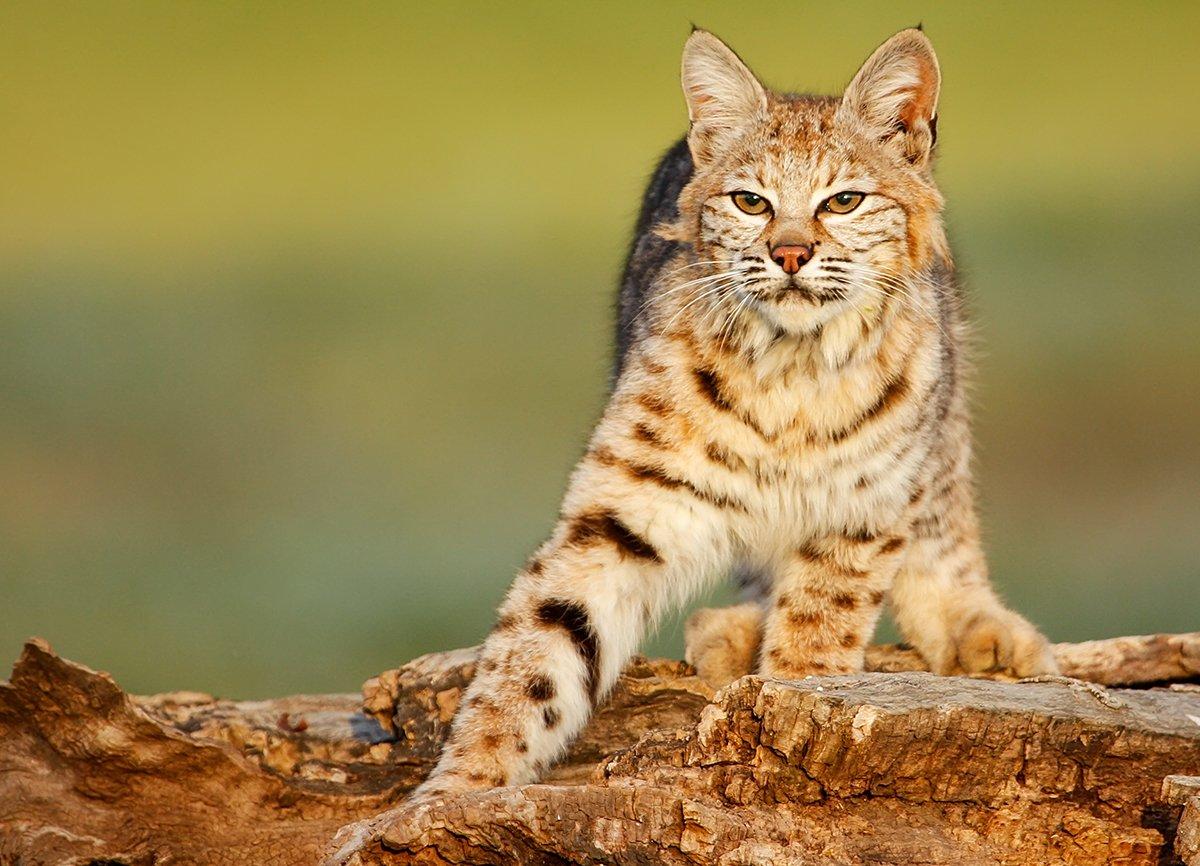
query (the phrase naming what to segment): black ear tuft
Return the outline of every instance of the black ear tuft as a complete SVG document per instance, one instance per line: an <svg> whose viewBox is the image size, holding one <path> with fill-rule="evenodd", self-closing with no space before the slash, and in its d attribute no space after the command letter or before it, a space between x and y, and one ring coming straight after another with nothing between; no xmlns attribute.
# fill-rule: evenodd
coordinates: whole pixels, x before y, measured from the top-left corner
<svg viewBox="0 0 1200 866"><path fill-rule="evenodd" d="M920 32L923 32L923 22L919 21L915 26L914 30L915 29Z"/></svg>

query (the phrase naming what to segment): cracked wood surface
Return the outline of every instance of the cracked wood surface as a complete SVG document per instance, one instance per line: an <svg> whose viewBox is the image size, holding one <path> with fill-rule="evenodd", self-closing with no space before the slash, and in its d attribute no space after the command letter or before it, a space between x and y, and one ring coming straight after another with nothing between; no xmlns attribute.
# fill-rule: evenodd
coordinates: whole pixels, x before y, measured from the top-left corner
<svg viewBox="0 0 1200 866"><path fill-rule="evenodd" d="M63 660L40 641L29 642L9 681L0 684L0 864L195 863L313 864L341 848L329 861L350 864L465 863L969 864L980 863L1177 863L1170 846L1191 866L1199 866L1200 801L1186 779L1200 776L1200 689L1200 634L1127 638L1056 647L1063 670L1105 684L1157 684L1154 689L1089 689L1078 682L1002 683L909 672L921 659L899 648L872 648L870 665L883 673L788 682L747 677L716 694L683 662L636 660L609 701L545 783L456 796L417 811L393 808L430 768L473 668L473 649L427 656L368 681L362 695L304 696L238 703L191 692L133 698L107 676Z"/></svg>

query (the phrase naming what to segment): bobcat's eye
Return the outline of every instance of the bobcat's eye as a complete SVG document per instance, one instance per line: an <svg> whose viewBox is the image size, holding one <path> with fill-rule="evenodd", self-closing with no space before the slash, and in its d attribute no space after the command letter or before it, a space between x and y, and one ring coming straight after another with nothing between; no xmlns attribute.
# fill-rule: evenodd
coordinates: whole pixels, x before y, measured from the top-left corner
<svg viewBox="0 0 1200 866"><path fill-rule="evenodd" d="M844 214L852 212L861 204L865 197L864 193L849 191L844 191L836 194L827 199L821 207L825 211L837 214Z"/></svg>
<svg viewBox="0 0 1200 866"><path fill-rule="evenodd" d="M739 191L730 194L735 205L743 212L752 215L757 215L762 214L770 209L770 205L766 199L754 193L743 191Z"/></svg>

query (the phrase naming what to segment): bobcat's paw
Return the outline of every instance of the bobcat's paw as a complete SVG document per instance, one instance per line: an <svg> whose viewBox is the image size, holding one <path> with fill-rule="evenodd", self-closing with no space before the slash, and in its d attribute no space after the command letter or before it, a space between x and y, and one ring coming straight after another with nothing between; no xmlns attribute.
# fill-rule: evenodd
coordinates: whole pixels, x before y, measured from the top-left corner
<svg viewBox="0 0 1200 866"><path fill-rule="evenodd" d="M953 673L978 674L995 674L1019 678L1051 674L1057 674L1059 670L1049 643L1037 629L1020 615L1004 608L978 611L964 617L951 634L954 652Z"/></svg>
<svg viewBox="0 0 1200 866"><path fill-rule="evenodd" d="M503 780L494 778L488 774L479 772L469 773L453 770L431 774L427 779L410 793L405 800L405 806L410 808L439 801L447 797L466 792L489 789L503 784Z"/></svg>
<svg viewBox="0 0 1200 866"><path fill-rule="evenodd" d="M396 846L403 844L414 844L439 824L446 800L456 794L481 789L481 785L473 782L467 777L452 773L441 773L433 776L412 791L400 805L371 818L345 825L337 832L320 866L359 866L363 861L361 855L383 838Z"/></svg>
<svg viewBox="0 0 1200 866"><path fill-rule="evenodd" d="M696 668L698 675L713 688L719 688L753 671L761 639L762 611L757 604L748 603L724 608L710 608L697 610L687 621L685 627L685 660Z"/></svg>
<svg viewBox="0 0 1200 866"><path fill-rule="evenodd" d="M343 826L334 837L320 866L360 866L364 861L367 852L382 840L386 840L395 847L405 844L415 844L436 827L440 819L438 804L434 799L421 798L417 801L410 799L402 805L371 818Z"/></svg>

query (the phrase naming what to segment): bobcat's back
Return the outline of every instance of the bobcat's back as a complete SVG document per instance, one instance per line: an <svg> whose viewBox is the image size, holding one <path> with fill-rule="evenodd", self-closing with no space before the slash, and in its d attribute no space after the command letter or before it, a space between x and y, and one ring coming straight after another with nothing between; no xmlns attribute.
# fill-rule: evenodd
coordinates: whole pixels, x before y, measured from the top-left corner
<svg viewBox="0 0 1200 866"><path fill-rule="evenodd" d="M634 341L644 317L644 305L649 292L664 268L681 248L679 242L666 239L653 231L656 225L678 219L678 197L691 178L693 165L686 139L680 139L663 156L653 174L643 196L639 215L624 267L618 295L616 355L614 361L614 380L620 374L627 352Z"/></svg>

